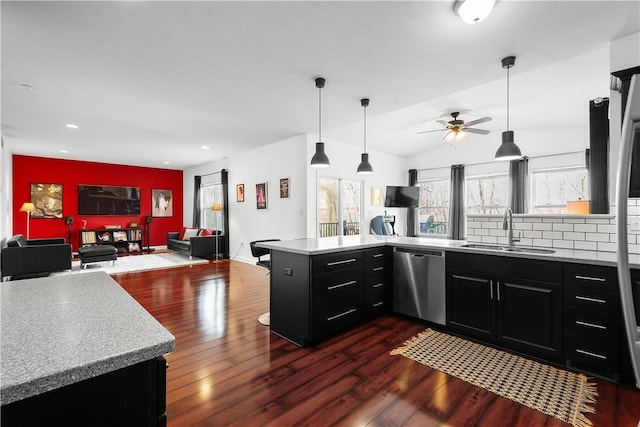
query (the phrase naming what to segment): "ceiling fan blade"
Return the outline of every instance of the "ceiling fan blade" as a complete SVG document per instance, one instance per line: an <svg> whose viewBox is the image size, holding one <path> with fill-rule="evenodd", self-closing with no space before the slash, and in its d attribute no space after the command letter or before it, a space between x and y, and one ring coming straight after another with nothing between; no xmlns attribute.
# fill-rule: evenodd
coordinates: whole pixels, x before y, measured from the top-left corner
<svg viewBox="0 0 640 427"><path fill-rule="evenodd" d="M463 131L470 133L472 133L484 135L489 134L490 132L489 130L472 128L467 128Z"/></svg>
<svg viewBox="0 0 640 427"><path fill-rule="evenodd" d="M443 137L444 140L446 140L449 135L453 132L452 130L448 130L448 131Z"/></svg>
<svg viewBox="0 0 640 427"><path fill-rule="evenodd" d="M434 121L444 126L448 126L449 124L450 123L444 120L436 120Z"/></svg>
<svg viewBox="0 0 640 427"><path fill-rule="evenodd" d="M482 117L484 118L477 119L466 123L466 126L471 126L482 123L487 122L492 120L492 118L490 117Z"/></svg>
<svg viewBox="0 0 640 427"><path fill-rule="evenodd" d="M433 130L417 132L417 134L431 133L434 132L440 132L448 130L449 129L439 129L437 130Z"/></svg>

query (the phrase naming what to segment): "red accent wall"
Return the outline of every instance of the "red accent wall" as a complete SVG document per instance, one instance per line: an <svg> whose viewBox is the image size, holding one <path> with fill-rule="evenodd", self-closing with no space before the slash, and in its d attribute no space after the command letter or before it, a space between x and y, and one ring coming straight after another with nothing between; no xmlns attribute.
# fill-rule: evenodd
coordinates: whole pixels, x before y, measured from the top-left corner
<svg viewBox="0 0 640 427"><path fill-rule="evenodd" d="M17 155L13 155L13 234L27 234L27 222L26 213L18 211L23 203L30 201L30 183L63 184L63 219L30 218L30 238L63 237L67 240L68 230L64 220L64 216L73 216L74 222L71 226L71 242L75 251L78 247L79 235L83 219L87 221L87 228L101 228L107 225L119 225L126 228L130 222L138 222L140 226L145 227L145 217L151 214L152 204L151 189L173 189L173 217L154 217L149 231L151 246L166 245L166 232L171 231L179 231L183 224L183 171L164 169L132 166ZM91 185L102 185L140 187L141 193L141 212L139 216L78 216L78 184ZM146 236L143 245L147 246Z"/></svg>

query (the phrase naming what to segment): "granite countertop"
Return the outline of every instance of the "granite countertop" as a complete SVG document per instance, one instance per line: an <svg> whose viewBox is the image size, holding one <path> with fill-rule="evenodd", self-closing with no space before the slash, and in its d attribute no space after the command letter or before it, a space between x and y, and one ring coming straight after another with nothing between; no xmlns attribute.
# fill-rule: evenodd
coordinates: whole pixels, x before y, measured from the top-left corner
<svg viewBox="0 0 640 427"><path fill-rule="evenodd" d="M0 403L4 405L160 356L174 350L175 338L112 278L104 272L78 274L5 282L0 285L1 326L0 361Z"/></svg>
<svg viewBox="0 0 640 427"><path fill-rule="evenodd" d="M472 248L464 247L468 242L464 241L435 238L369 235L356 235L352 236L339 236L320 238L312 238L282 241L260 242L258 246L269 249L306 255L316 255L358 249L383 246L407 247L417 249L423 249L440 250L492 255L521 258L579 263L587 263L596 265L611 266L615 267L617 263L617 254L612 252L606 252L563 249L553 249L554 253L512 252L479 248ZM629 262L631 268L640 268L640 255L629 255Z"/></svg>

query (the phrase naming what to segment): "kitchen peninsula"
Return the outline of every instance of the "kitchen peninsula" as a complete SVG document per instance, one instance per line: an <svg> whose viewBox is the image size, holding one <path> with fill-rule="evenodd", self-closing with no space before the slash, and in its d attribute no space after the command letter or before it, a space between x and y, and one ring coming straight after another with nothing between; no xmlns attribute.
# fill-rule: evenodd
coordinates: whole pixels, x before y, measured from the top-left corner
<svg viewBox="0 0 640 427"><path fill-rule="evenodd" d="M163 355L174 350L175 338L105 272L95 272L16 281L4 283L1 290L2 332L0 371L1 414L3 426L22 425L121 425L154 426L166 425L165 407L166 365Z"/></svg>
<svg viewBox="0 0 640 427"><path fill-rule="evenodd" d="M394 270L394 248L422 251L439 251L446 255L446 297L446 324L437 327L531 357L617 381L633 384L626 343L621 323L616 271L616 254L612 252L517 247L507 250L499 245L469 244L465 241L394 236L361 235L285 241L261 242L260 246L271 249L270 301L271 331L300 346L311 346L325 338L348 329L379 314L393 312ZM635 270L640 269L640 256L632 255L629 262ZM606 340L595 334L591 328L607 328ZM427 275L418 278L417 286L429 286Z"/></svg>

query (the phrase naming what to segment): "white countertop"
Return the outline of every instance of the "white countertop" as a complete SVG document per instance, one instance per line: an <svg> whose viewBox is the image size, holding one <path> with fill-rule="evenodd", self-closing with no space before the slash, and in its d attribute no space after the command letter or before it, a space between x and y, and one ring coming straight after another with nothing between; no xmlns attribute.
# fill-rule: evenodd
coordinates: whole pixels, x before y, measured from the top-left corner
<svg viewBox="0 0 640 427"><path fill-rule="evenodd" d="M387 245L387 246L406 247L418 249L440 250L503 256L521 258L580 263L586 263L616 267L617 253L607 252L561 249L553 249L554 253L511 252L496 250L464 247L468 242L464 241L433 238L394 236L364 235L355 235L353 236L339 236L320 238L311 238L283 241L261 242L257 246L273 250L309 255L315 255ZM631 268L640 268L640 255L630 255L629 260Z"/></svg>
<svg viewBox="0 0 640 427"><path fill-rule="evenodd" d="M160 356L174 350L175 338L113 279L103 271L78 275L67 275L5 282L0 285L1 326L0 361L0 401L2 405L23 399Z"/></svg>

